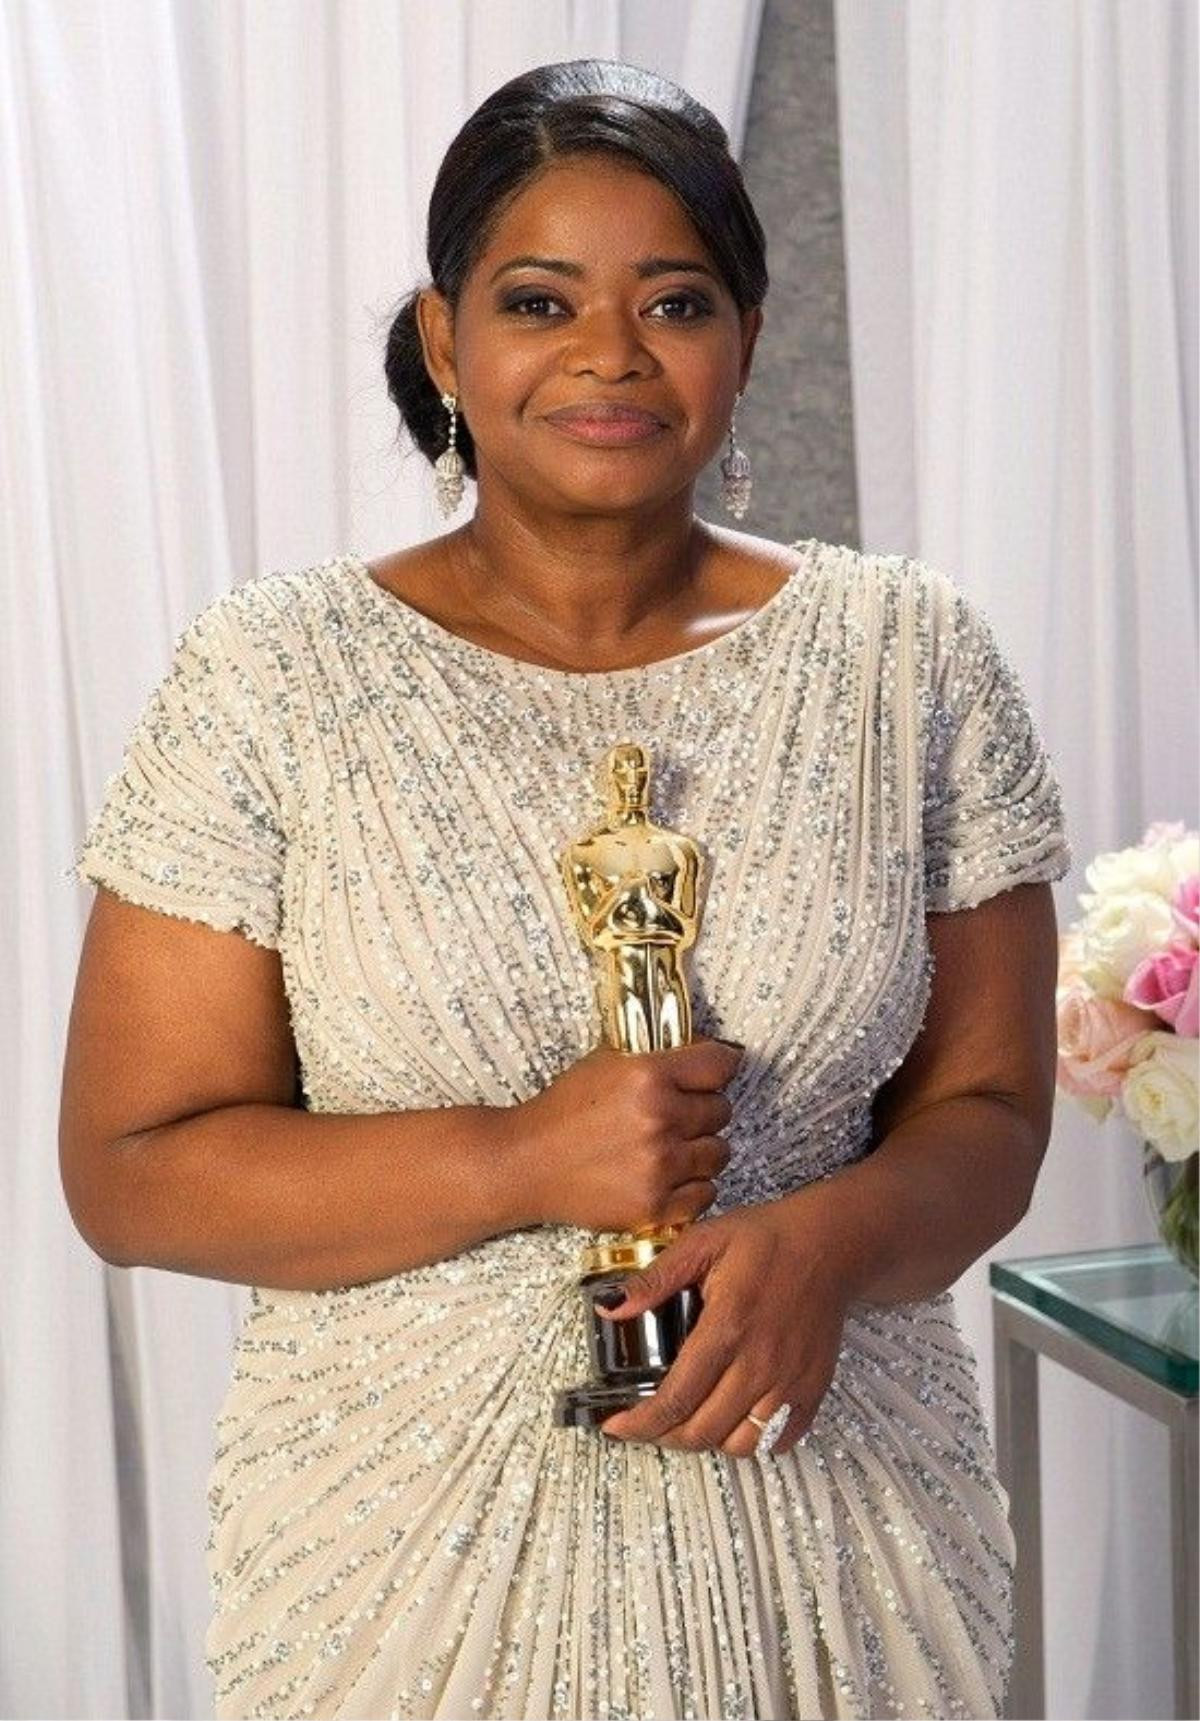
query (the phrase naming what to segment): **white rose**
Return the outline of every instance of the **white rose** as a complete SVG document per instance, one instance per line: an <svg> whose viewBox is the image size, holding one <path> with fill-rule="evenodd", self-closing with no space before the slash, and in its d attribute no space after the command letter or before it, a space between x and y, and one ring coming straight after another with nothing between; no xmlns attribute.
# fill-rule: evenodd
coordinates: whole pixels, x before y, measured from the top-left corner
<svg viewBox="0 0 1200 1721"><path fill-rule="evenodd" d="M1075 970L1079 979L1102 998L1120 999L1130 974L1149 952L1166 947L1175 931L1169 900L1151 888L1079 898L1089 911L1080 925L1078 946L1075 955Z"/></svg>
<svg viewBox="0 0 1200 1721"><path fill-rule="evenodd" d="M1146 1035L1121 1089L1121 1103L1135 1130L1167 1160L1183 1160L1198 1149L1200 1138L1197 1103L1197 1040L1165 1031L1153 1031Z"/></svg>
<svg viewBox="0 0 1200 1721"><path fill-rule="evenodd" d="M1132 895L1150 892L1166 897L1172 895L1178 879L1173 863L1171 850L1178 845L1166 841L1099 854L1085 868L1085 879L1096 895ZM1087 908L1095 902L1096 896L1081 892L1080 901Z"/></svg>
<svg viewBox="0 0 1200 1721"><path fill-rule="evenodd" d="M1169 845L1169 862L1174 874L1174 883L1171 890L1183 879L1200 871L1200 833L1192 832Z"/></svg>

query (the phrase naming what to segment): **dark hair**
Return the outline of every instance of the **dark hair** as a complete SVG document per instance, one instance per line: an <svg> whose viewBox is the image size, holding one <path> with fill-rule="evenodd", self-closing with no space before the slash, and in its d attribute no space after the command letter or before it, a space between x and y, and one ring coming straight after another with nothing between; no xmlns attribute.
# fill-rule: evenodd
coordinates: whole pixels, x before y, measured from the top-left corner
<svg viewBox="0 0 1200 1721"><path fill-rule="evenodd" d="M765 236L729 147L728 134L712 112L666 77L619 61L584 59L542 65L511 79L486 98L455 135L440 166L429 204L426 254L433 284L456 310L463 285L509 203L553 160L582 153L619 156L660 181L676 195L701 237L740 310L761 305L768 286ZM433 462L445 447L449 417L426 367L416 319L417 288L401 302L388 331L384 366L389 393L415 446ZM476 477L473 441L460 411L456 442L469 476Z"/></svg>

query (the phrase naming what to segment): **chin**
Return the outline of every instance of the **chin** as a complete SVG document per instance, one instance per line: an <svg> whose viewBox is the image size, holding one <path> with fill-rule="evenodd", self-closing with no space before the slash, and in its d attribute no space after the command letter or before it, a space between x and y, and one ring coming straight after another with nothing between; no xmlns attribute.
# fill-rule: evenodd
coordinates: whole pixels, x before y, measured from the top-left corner
<svg viewBox="0 0 1200 1721"><path fill-rule="evenodd" d="M661 501L678 490L688 479L677 458L666 460L644 458L640 463L626 451L619 460L610 458L594 459L589 452L583 460L557 464L544 470L545 483L561 496L623 508Z"/></svg>
<svg viewBox="0 0 1200 1721"><path fill-rule="evenodd" d="M681 488L678 484L662 487L620 488L612 485L602 486L571 485L568 480L554 486L555 496L563 506L581 513L621 515L654 510L663 506Z"/></svg>

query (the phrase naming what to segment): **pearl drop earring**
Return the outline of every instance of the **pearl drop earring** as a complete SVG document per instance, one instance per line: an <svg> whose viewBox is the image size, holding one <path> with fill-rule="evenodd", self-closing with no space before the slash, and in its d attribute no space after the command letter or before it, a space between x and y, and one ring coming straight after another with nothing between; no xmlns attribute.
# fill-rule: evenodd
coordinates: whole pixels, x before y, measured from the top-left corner
<svg viewBox="0 0 1200 1721"><path fill-rule="evenodd" d="M449 437L448 445L435 461L435 484L437 501L443 518L448 518L459 506L463 497L465 464L456 444L457 396L452 393L443 393L440 399L450 414Z"/></svg>

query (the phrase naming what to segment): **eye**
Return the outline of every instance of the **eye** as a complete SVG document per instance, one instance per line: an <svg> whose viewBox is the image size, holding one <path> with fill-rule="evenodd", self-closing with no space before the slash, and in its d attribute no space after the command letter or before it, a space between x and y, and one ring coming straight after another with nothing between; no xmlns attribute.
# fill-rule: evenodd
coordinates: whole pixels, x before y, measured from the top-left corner
<svg viewBox="0 0 1200 1721"><path fill-rule="evenodd" d="M691 293L681 293L672 295L659 301L655 309L674 304L689 307L694 314L690 316L673 316L665 319L669 321L693 321L710 313L712 307L703 295Z"/></svg>
<svg viewBox="0 0 1200 1721"><path fill-rule="evenodd" d="M549 295L542 293L532 293L521 296L513 296L502 300L501 310L512 312L529 320L544 320L531 312L531 307L556 303Z"/></svg>
<svg viewBox="0 0 1200 1721"><path fill-rule="evenodd" d="M697 320L711 314L711 304L702 293L683 292L665 297L651 309L655 312L670 306L684 306L684 313L654 318L671 322L688 322ZM501 310L515 315L521 320L550 320L537 308L560 303L550 295L543 292L528 292L508 296L501 301Z"/></svg>

